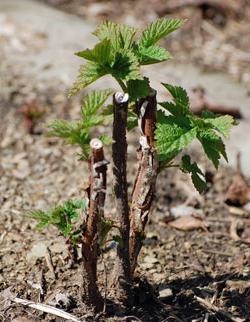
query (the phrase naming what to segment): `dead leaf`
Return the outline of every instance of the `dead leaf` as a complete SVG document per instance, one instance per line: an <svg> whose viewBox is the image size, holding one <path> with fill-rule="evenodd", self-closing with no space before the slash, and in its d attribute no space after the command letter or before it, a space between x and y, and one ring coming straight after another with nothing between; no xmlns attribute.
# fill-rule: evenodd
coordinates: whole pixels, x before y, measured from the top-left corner
<svg viewBox="0 0 250 322"><path fill-rule="evenodd" d="M169 226L174 228L177 229L187 231L196 229L201 228L206 231L207 231L206 226L203 220L196 218L192 216L183 216L185 217L180 217L175 220L168 223Z"/></svg>
<svg viewBox="0 0 250 322"><path fill-rule="evenodd" d="M233 178L232 182L228 189L226 193L225 199L225 203L231 206L235 206L240 207L246 205L250 200L250 188L245 179L240 173L237 173Z"/></svg>

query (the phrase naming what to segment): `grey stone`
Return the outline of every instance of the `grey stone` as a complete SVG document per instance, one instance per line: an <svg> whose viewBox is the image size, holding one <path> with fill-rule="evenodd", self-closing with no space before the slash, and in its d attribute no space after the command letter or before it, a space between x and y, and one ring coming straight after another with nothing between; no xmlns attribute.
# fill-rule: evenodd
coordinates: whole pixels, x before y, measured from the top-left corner
<svg viewBox="0 0 250 322"><path fill-rule="evenodd" d="M47 252L47 247L45 243L44 242L40 242L35 244L34 244L31 249L29 253L28 251L26 258L28 262L34 262L39 258L45 257L45 256Z"/></svg>
<svg viewBox="0 0 250 322"><path fill-rule="evenodd" d="M194 207L188 206L182 204L171 208L171 214L176 218L186 216L192 216L192 215L196 216L200 216L202 215L202 211L199 209L195 209Z"/></svg>
<svg viewBox="0 0 250 322"><path fill-rule="evenodd" d="M173 293L171 289L169 288L162 288L161 290L160 288L159 295L159 299L163 300L173 296Z"/></svg>

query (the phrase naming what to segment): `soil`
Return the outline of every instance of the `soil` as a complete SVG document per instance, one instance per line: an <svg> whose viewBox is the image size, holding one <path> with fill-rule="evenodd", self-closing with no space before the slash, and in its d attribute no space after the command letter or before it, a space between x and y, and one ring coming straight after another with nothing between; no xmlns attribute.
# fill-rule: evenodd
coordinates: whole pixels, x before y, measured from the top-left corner
<svg viewBox="0 0 250 322"><path fill-rule="evenodd" d="M151 215L137 269L137 277L134 290L135 298L134 306L128 309L119 307L109 299L104 313L98 317L87 311L80 297L81 287L81 266L67 267L67 248L63 239L53 227L43 231L37 231L35 222L25 215L29 209L47 209L57 203L70 198L79 198L83 195L82 182L88 177L87 166L77 160L76 148L63 145L61 141L47 136L43 124L56 117L77 118L79 114L79 102L71 102L71 106L63 105L59 98L48 93L46 100L39 103L48 110L37 123L35 129L35 134L28 134L23 124L23 117L11 103L1 109L0 182L1 221L0 228L0 320L17 322L60 321L65 320L15 303L10 299L14 296L59 307L78 317L80 321L206 321L250 321L250 267L249 230L245 229L249 223L250 214L249 205L244 208L232 208L224 203L225 194L235 173L234 169L222 166L217 172L205 161L200 156L195 146L192 155L199 161L206 173L210 183L205 194L200 196L195 191L188 177L173 169L165 171L158 178L154 207ZM193 229L186 231L184 223L177 229L171 227L174 211L180 207L187 210L186 206L196 220ZM116 253L112 250L104 254L99 266L99 279L103 294L106 290L105 285ZM130 191L136 170L136 133L131 133L129 137L128 176ZM115 216L115 209L111 185L112 181L111 167L109 167L109 188L105 212ZM68 11L67 5L71 5L72 13L83 7L76 1L53 1L56 5ZM129 8L132 2L124 2L122 6ZM237 23L238 19L231 19L229 25ZM39 284L43 286L44 295L40 293ZM144 1L138 1L137 6L142 5ZM100 131L108 132L108 127ZM110 150L106 158L110 160ZM108 6L114 10L118 7Z"/></svg>

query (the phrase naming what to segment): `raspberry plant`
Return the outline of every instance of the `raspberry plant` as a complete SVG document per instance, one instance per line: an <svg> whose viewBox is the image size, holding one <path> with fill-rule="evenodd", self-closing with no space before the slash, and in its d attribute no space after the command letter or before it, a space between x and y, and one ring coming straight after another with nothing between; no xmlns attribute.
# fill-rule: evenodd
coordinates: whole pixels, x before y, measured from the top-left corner
<svg viewBox="0 0 250 322"><path fill-rule="evenodd" d="M114 93L112 89L93 91L85 96L81 109L81 117L79 121L54 120L49 126L51 135L63 138L66 142L80 147L79 159L89 163L89 181L85 189L85 200L83 204L69 202L50 211L35 211L30 214L40 221L41 228L50 224L56 225L60 231L75 244L80 245L82 250L83 276L83 300L97 311L102 310L104 303L97 281L97 260L109 240L116 244L117 257L111 277L112 284L116 289L116 300L122 303L133 304L131 288L133 284L138 255L142 246L145 229L154 197L156 180L161 170L173 166L173 161L193 140L198 139L206 155L218 169L220 157L227 159L225 148L222 138L229 136L229 131L234 122L232 116L217 116L209 112L205 112L199 118L190 111L189 99L185 90L181 87L163 83L163 85L172 97L171 101L157 103L156 91L150 87L149 79L142 76L140 67L165 61L171 58L170 53L158 45L158 41L182 26L184 21L177 19L167 19L163 18L149 24L141 34L137 36L137 30L128 26L107 21L98 26L94 34L99 41L94 48L84 50L76 54L87 62L80 67L79 75L70 92L73 95L105 75L110 75L116 80L122 91ZM140 131L137 154L138 166L131 197L127 195L127 147L126 132L137 126ZM117 219L107 217L104 210L108 162L104 155L104 146L112 143L112 157ZM189 155L184 155L178 167L184 172L190 174L195 187L201 194L206 188L205 175ZM113 119L112 136L102 136L98 138L91 138L91 129L109 122ZM72 219L82 220L74 232ZM76 216L76 209L83 209L85 216ZM113 92L113 104L104 105Z"/></svg>

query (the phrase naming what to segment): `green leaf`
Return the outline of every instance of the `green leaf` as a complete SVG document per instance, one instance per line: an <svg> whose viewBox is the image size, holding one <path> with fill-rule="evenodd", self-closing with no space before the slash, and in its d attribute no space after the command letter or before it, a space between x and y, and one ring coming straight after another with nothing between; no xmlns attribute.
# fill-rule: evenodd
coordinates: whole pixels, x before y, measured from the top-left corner
<svg viewBox="0 0 250 322"><path fill-rule="evenodd" d="M161 38L165 37L172 32L178 29L182 26L185 21L184 20L176 19L170 19L162 18L155 21L148 25L144 31L143 31L140 39L139 40L139 45L144 47L148 47L153 45L158 42Z"/></svg>
<svg viewBox="0 0 250 322"><path fill-rule="evenodd" d="M172 160L182 149L186 147L190 144L192 140L196 138L197 131L195 127L193 129L190 123L187 118L183 118L171 116L166 116L161 123L157 123L157 127L155 132L156 140L157 151L159 156L160 161L168 162Z"/></svg>
<svg viewBox="0 0 250 322"><path fill-rule="evenodd" d="M27 216L31 218L35 219L39 221L36 227L39 230L41 230L47 227L50 223L50 212L41 210L32 210L27 212Z"/></svg>
<svg viewBox="0 0 250 322"><path fill-rule="evenodd" d="M97 114L98 110L104 103L113 91L109 90L96 91L90 92L85 98L81 110L82 120L77 122L73 121L60 120L56 120L52 122L48 125L51 130L49 133L50 136L55 136L63 138L67 143L72 144L76 144L80 146L82 150L81 160L87 160L89 155L90 149L89 145L90 139L89 129L94 126L98 125L103 124L105 117Z"/></svg>
<svg viewBox="0 0 250 322"><path fill-rule="evenodd" d="M118 235L114 235L112 238L114 242L115 241L122 249L124 247L124 243L122 237Z"/></svg>
<svg viewBox="0 0 250 322"><path fill-rule="evenodd" d="M113 220L105 218L102 218L99 229L99 244L103 247L107 239L108 235L110 231L113 227L114 223Z"/></svg>
<svg viewBox="0 0 250 322"><path fill-rule="evenodd" d="M181 116L183 115L182 110L183 109L179 109L178 106L177 106L172 102L160 102L159 105L161 106L170 113L175 116Z"/></svg>
<svg viewBox="0 0 250 322"><path fill-rule="evenodd" d="M66 203L72 205L70 206L76 209L86 209L86 200L84 199L78 199L74 200L66 201Z"/></svg>
<svg viewBox="0 0 250 322"><path fill-rule="evenodd" d="M132 46L133 40L134 37L136 33L136 29L132 27L123 24L119 24L109 21L104 21L103 23L98 26L96 30L93 34L98 37L98 39L102 41L106 39L110 40L113 49L117 50L124 49L128 49Z"/></svg>
<svg viewBox="0 0 250 322"><path fill-rule="evenodd" d="M85 200L69 200L64 202L64 203L46 211L36 210L28 212L28 215L34 219L38 220L37 229L45 229L48 225L52 225L56 226L59 231L65 236L70 236L73 232L73 228L72 224L74 220L78 219L79 215L78 211L86 208L86 204Z"/></svg>
<svg viewBox="0 0 250 322"><path fill-rule="evenodd" d="M182 159L180 167L183 172L192 174L191 175L191 178L193 183L195 187L198 191L200 193L204 192L206 188L206 185L205 176L202 172L198 166L196 162L192 163L191 164L190 156L188 155L184 155L182 158Z"/></svg>
<svg viewBox="0 0 250 322"><path fill-rule="evenodd" d="M113 77L117 79L121 79L126 81L138 79L143 79L140 72L140 65L138 60L134 53L131 51L127 51L125 52L116 52L113 65L111 66L111 70L110 72Z"/></svg>
<svg viewBox="0 0 250 322"><path fill-rule="evenodd" d="M165 112L165 111L158 107L157 109L156 118L157 124L160 123L164 123L166 116L168 116L170 115L166 115Z"/></svg>
<svg viewBox="0 0 250 322"><path fill-rule="evenodd" d="M207 129L209 130L204 131L200 131L198 134L198 138L201 143L203 147L204 151L209 159L212 161L216 169L218 168L219 162L221 155L223 156L226 161L227 161L227 157L225 149L225 146L221 138L212 130Z"/></svg>
<svg viewBox="0 0 250 322"><path fill-rule="evenodd" d="M80 66L79 74L76 81L71 89L68 96L72 96L79 92L82 89L86 87L98 79L105 75L109 73L109 71L103 67L98 64L93 62L90 62L85 65Z"/></svg>
<svg viewBox="0 0 250 322"><path fill-rule="evenodd" d="M155 45L147 47L138 47L137 53L136 53L139 59L140 64L143 65L153 64L168 60L168 59L172 58L171 54L163 48Z"/></svg>
<svg viewBox="0 0 250 322"><path fill-rule="evenodd" d="M204 118L215 118L216 116L217 115L213 112L209 110L204 110L203 112L202 110L201 117Z"/></svg>
<svg viewBox="0 0 250 322"><path fill-rule="evenodd" d="M65 139L66 142L70 144L78 144L80 145L85 144L89 142L89 137L87 133L81 130L81 126L79 122L62 120L54 120L47 125L51 129L49 133L49 136L54 136L59 137Z"/></svg>
<svg viewBox="0 0 250 322"><path fill-rule="evenodd" d="M76 53L76 55L85 59L99 64L104 66L111 63L112 59L112 49L110 40L104 39L103 41L99 43L92 49L87 49L83 51Z"/></svg>
<svg viewBox="0 0 250 322"><path fill-rule="evenodd" d="M136 127L138 124L138 118L136 114L134 112L130 111L128 112L127 125L127 130L129 131Z"/></svg>
<svg viewBox="0 0 250 322"><path fill-rule="evenodd" d="M110 105L105 106L103 110L102 111L102 115L105 116L109 116L113 115L113 113L114 109L113 104L108 104Z"/></svg>
<svg viewBox="0 0 250 322"><path fill-rule="evenodd" d="M232 116L226 115L225 116L221 116L212 118L206 118L204 119L205 123L209 124L210 125L219 132L225 137L228 138L230 130L234 124L234 119Z"/></svg>
<svg viewBox="0 0 250 322"><path fill-rule="evenodd" d="M82 124L79 122L70 121L62 120L56 120L49 123L48 126L51 129L49 133L48 132L49 136L54 136L62 138L66 141L66 143L74 145L78 145L81 147L82 151L81 159L83 160L87 160L89 155L90 149L89 144L90 140L90 136L87 130L82 128ZM89 120L89 124L90 122L92 120Z"/></svg>
<svg viewBox="0 0 250 322"><path fill-rule="evenodd" d="M112 91L111 89L109 89L105 90L93 91L86 95L84 99L83 104L81 108L81 110L83 118L96 113L101 106L103 105L110 95L111 95Z"/></svg>
<svg viewBox="0 0 250 322"><path fill-rule="evenodd" d="M108 145L112 144L113 141L111 137L107 135L103 134L105 135L101 135L100 138L100 139L104 145Z"/></svg>
<svg viewBox="0 0 250 322"><path fill-rule="evenodd" d="M104 123L105 118L101 115L97 115L93 114L94 115L89 115L84 118L82 124L84 131L87 130L88 130L92 127L100 125Z"/></svg>
<svg viewBox="0 0 250 322"><path fill-rule="evenodd" d="M61 207L61 209L59 206L60 212L67 213L67 216L70 220L78 218L79 215L77 211L75 211L80 209L82 210L86 208L86 201L83 199L79 200L71 200L65 201Z"/></svg>
<svg viewBox="0 0 250 322"><path fill-rule="evenodd" d="M175 114L178 113L178 115L185 115L190 114L189 105L189 99L187 93L183 88L179 86L175 86L168 84L162 83L163 86L169 91L173 98L176 105L176 107L180 110L177 112L176 110ZM160 105L164 107L164 104L167 109L167 104L165 103L160 103Z"/></svg>
<svg viewBox="0 0 250 322"><path fill-rule="evenodd" d="M213 163L216 168L218 167L220 159L222 155L227 161L227 157L224 144L217 132L227 137L234 122L233 118L230 116L224 116L216 117L213 113L207 112L202 114L202 117L197 117L190 111L189 100L187 93L183 88L163 83L163 86L169 91L173 98L173 102L163 102L158 104L174 116L170 116L166 125L166 116L163 109L157 110L157 122L161 125L157 126L157 137L159 147L160 155L165 164L183 148L189 144L195 136L199 139L207 156ZM175 145L173 145L173 151L168 152L169 144L171 148L171 138L175 141L175 135L180 148L175 150L174 149ZM186 143L182 140L182 136L186 139ZM194 176L194 180L198 181L197 176ZM170 139L166 139L167 135L171 137ZM168 121L171 120L172 124Z"/></svg>
<svg viewBox="0 0 250 322"><path fill-rule="evenodd" d="M129 80L127 84L127 87L130 101L133 102L134 102L140 98L148 96L150 91L150 87L149 80L148 78L144 78L143 80L135 79L137 80Z"/></svg>

